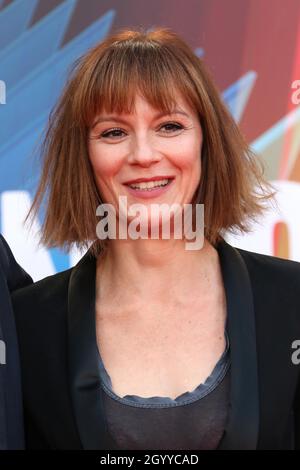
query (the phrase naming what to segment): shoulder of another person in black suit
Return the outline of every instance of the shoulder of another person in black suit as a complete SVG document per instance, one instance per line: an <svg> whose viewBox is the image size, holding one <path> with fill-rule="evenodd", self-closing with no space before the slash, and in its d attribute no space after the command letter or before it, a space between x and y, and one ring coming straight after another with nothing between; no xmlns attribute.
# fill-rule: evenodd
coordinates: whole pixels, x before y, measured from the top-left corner
<svg viewBox="0 0 300 470"><path fill-rule="evenodd" d="M12 291L27 285L31 284L33 281L31 277L17 262L8 244L2 235L0 235L0 268L2 275L5 279L7 283L9 290Z"/></svg>

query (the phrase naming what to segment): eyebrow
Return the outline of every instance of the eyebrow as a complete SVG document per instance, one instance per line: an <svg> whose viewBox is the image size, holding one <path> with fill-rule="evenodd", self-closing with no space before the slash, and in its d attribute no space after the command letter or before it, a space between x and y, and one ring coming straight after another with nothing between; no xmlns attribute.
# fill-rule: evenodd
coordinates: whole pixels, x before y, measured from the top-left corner
<svg viewBox="0 0 300 470"><path fill-rule="evenodd" d="M117 121L122 122L126 124L126 119L122 118L118 115L109 115L97 118L95 122L93 123L92 128L94 128L98 123L110 121ZM164 116L170 116L175 114L179 114L183 115L187 117L191 117L185 112L179 109L175 108L169 113L161 112L157 114L154 116L154 120L156 120Z"/></svg>

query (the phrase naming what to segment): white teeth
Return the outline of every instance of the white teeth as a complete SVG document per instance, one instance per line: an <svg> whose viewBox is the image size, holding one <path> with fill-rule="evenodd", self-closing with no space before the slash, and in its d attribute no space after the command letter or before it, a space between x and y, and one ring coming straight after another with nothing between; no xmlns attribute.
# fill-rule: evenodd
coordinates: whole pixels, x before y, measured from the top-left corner
<svg viewBox="0 0 300 470"><path fill-rule="evenodd" d="M131 184L129 186L134 189L151 189L155 187L164 186L169 183L169 179L165 179L161 180L148 182L137 183Z"/></svg>

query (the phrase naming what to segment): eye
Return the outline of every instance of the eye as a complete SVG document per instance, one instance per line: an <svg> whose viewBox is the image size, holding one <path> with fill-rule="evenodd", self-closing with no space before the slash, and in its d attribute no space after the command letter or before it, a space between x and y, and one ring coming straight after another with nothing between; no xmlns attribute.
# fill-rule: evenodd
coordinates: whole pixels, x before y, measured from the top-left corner
<svg viewBox="0 0 300 470"><path fill-rule="evenodd" d="M111 129L102 133L100 136L101 138L118 137L123 137L115 133L124 133L124 131L122 129L118 128L114 128L112 129Z"/></svg>
<svg viewBox="0 0 300 470"><path fill-rule="evenodd" d="M173 122L169 122L161 126L160 129L164 128L163 127L167 128L168 126L169 130L163 132L168 133L174 133L172 132L177 131L184 128L183 127L181 124Z"/></svg>

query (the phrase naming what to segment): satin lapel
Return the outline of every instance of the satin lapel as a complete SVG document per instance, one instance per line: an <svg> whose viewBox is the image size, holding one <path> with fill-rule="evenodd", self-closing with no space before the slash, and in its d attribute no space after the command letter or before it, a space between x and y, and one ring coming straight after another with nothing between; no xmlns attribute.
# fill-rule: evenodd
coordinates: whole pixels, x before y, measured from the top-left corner
<svg viewBox="0 0 300 470"><path fill-rule="evenodd" d="M68 295L68 323L69 345L70 384L73 404L79 434L84 449L108 450L114 447L107 432L104 416L102 393L103 393L100 382L99 364L98 357L99 357L96 339L95 314L95 289L96 259L88 252L73 269L70 279Z"/></svg>
<svg viewBox="0 0 300 470"><path fill-rule="evenodd" d="M223 240L217 248L219 254L227 300L227 327L231 348L231 385L230 400L231 404L225 434L218 449L232 449L239 450L256 449L257 445L259 425L259 402L258 379L256 345L256 336L255 317L251 285L248 271L243 259L238 250L227 243Z"/></svg>

